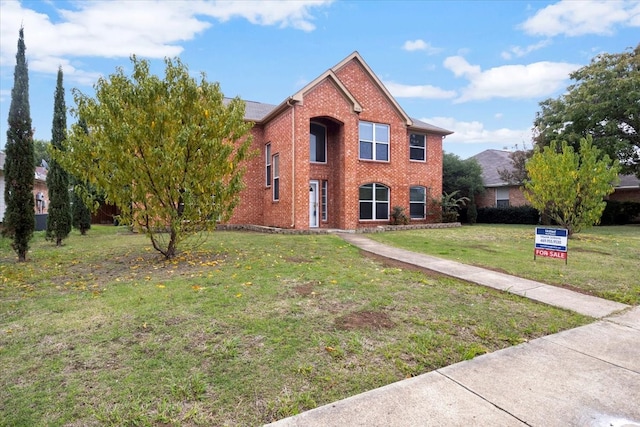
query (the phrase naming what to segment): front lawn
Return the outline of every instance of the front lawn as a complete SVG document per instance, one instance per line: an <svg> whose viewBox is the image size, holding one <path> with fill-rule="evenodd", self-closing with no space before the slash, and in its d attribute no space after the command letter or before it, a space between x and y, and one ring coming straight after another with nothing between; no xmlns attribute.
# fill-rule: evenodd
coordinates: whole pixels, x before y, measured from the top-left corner
<svg viewBox="0 0 640 427"><path fill-rule="evenodd" d="M362 256L359 250L333 235L273 235L237 232L214 232L203 246L166 262L156 256L144 236L129 233L126 228L94 226L86 237L74 232L60 249L36 232L27 263L18 264L6 238L0 242L0 426L258 425L482 354L587 323L592 319L515 296L445 277L400 269Z"/></svg>
<svg viewBox="0 0 640 427"><path fill-rule="evenodd" d="M566 266L564 261L548 258L533 259L535 226L478 224L479 225L443 229L401 231L367 235L375 240L410 250L470 264L499 270L507 273L553 285L561 286L631 305L640 305L640 225L594 227L574 235L568 242L568 258Z"/></svg>

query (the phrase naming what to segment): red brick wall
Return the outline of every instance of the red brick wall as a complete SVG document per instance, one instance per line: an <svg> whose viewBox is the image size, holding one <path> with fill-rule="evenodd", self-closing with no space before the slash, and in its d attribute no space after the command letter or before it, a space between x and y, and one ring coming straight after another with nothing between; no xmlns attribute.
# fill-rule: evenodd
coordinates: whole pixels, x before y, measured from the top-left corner
<svg viewBox="0 0 640 427"><path fill-rule="evenodd" d="M342 83L362 107L360 114L354 112L352 103L329 77L303 94L303 101L285 111L265 125L254 129L254 146L260 153L248 163L245 178L247 186L242 195L242 200L230 222L237 224L246 223L289 228L305 229L309 227L309 180L328 181L328 217L326 222L321 222L321 227L348 229L385 224L389 222L359 221L359 186L371 182L382 183L390 188L390 207L401 205L409 212L409 187L415 185L427 186L431 196L439 197L442 186L442 138L438 135L427 135L427 162L410 162L409 157L409 133L404 119L357 60L352 60L335 72ZM389 163L358 160L359 148L358 125L360 120L390 125ZM309 163L309 127L311 121L317 121L327 126L327 164ZM264 144L271 142L271 153L280 155L280 201L272 202L272 189L265 187ZM417 223L428 221L411 221Z"/></svg>
<svg viewBox="0 0 640 427"><path fill-rule="evenodd" d="M359 145L357 123L351 137L349 147L351 154L348 167L355 169L355 178L344 185L351 190L347 203L345 224L344 228L350 229L388 223L388 221L375 222L369 221L359 221L358 186L372 182L382 183L390 188L390 209L394 206L403 206L408 215L409 209L409 186L420 185L429 188L431 195L440 195L442 186L442 138L438 135L427 135L427 162L410 162L409 157L409 132L404 119L389 101L373 80L357 61L351 61L335 72L340 80L360 103L363 109L359 116L359 120L386 124L390 125L389 162L377 162L358 159ZM413 224L426 221L412 221Z"/></svg>
<svg viewBox="0 0 640 427"><path fill-rule="evenodd" d="M244 162L245 173L244 177L245 189L241 192L240 201L234 212L232 217L229 222L233 224L261 224L263 221L263 213L264 209L262 199L265 186L264 169L264 159L265 157L263 143L263 128L254 126L251 132L252 140L252 157Z"/></svg>
<svg viewBox="0 0 640 427"><path fill-rule="evenodd" d="M496 207L496 188L490 187L492 188L485 188L485 192L483 194L476 196L475 200L477 208L490 207ZM529 202L525 198L523 193L519 186L510 186L509 189L509 202L510 206L518 206L529 205Z"/></svg>

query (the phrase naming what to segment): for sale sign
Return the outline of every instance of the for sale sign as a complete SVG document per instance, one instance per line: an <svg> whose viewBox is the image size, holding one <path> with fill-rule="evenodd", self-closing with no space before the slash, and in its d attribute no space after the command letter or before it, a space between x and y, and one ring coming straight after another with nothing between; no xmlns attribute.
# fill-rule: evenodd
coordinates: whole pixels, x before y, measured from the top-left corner
<svg viewBox="0 0 640 427"><path fill-rule="evenodd" d="M568 230L564 229L554 228L536 227L535 238L534 261L538 255L539 256L561 259L567 261L567 252Z"/></svg>

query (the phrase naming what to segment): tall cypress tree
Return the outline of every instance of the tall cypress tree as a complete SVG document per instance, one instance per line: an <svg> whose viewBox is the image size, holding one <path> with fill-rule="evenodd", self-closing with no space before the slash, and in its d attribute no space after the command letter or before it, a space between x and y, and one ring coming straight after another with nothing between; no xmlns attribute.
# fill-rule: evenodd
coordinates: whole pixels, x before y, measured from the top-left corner
<svg viewBox="0 0 640 427"><path fill-rule="evenodd" d="M5 195L6 209L3 224L3 235L13 239L12 248L17 252L19 262L26 262L26 256L35 226L35 215L33 190L35 175L35 168L32 123L30 115L28 69L25 55L26 47L24 41L23 27L19 31L18 47L9 114L6 147L6 156L4 168L5 176Z"/></svg>
<svg viewBox="0 0 640 427"><path fill-rule="evenodd" d="M81 194L83 189L85 194L90 191L88 184L80 182L77 178L72 177L71 180L75 189L72 193L72 225L80 231L82 235L85 235L87 231L91 228L91 213L84 200ZM86 123L83 119L79 119L78 126L85 131L84 132L88 134Z"/></svg>
<svg viewBox="0 0 640 427"><path fill-rule="evenodd" d="M71 210L69 192L69 178L68 174L59 164L54 158L51 162L47 177L47 183L50 203L48 212L46 237L50 240L55 240L57 246L61 246L63 239L67 237L71 230ZM54 99L54 111L52 129L52 148L54 151L59 150L63 150L63 143L66 138L66 107L64 98L63 77L62 68L58 68L57 83Z"/></svg>

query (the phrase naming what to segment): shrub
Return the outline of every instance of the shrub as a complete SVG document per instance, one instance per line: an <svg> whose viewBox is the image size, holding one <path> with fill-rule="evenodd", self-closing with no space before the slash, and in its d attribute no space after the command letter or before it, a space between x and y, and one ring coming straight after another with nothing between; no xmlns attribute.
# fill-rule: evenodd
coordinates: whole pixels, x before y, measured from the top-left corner
<svg viewBox="0 0 640 427"><path fill-rule="evenodd" d="M451 193L443 193L439 202L442 210L442 222L449 223L458 221L460 211L466 204L470 199L467 197L456 197L460 190L457 190Z"/></svg>
<svg viewBox="0 0 640 427"><path fill-rule="evenodd" d="M475 224L477 222L478 212L475 203L470 203L466 213L467 222L471 225Z"/></svg>
<svg viewBox="0 0 640 427"><path fill-rule="evenodd" d="M517 206L515 207L503 207L505 208L487 207L478 209L477 216L477 223L502 224L539 224L540 214L536 209L530 206Z"/></svg>
<svg viewBox="0 0 640 427"><path fill-rule="evenodd" d="M604 210L600 221L600 225L623 225L638 221L640 214L640 203L636 202L607 200L605 209Z"/></svg>
<svg viewBox="0 0 640 427"><path fill-rule="evenodd" d="M399 206L394 206L392 209L390 223L392 225L405 225L409 224L409 219L405 213L405 211L403 207Z"/></svg>

